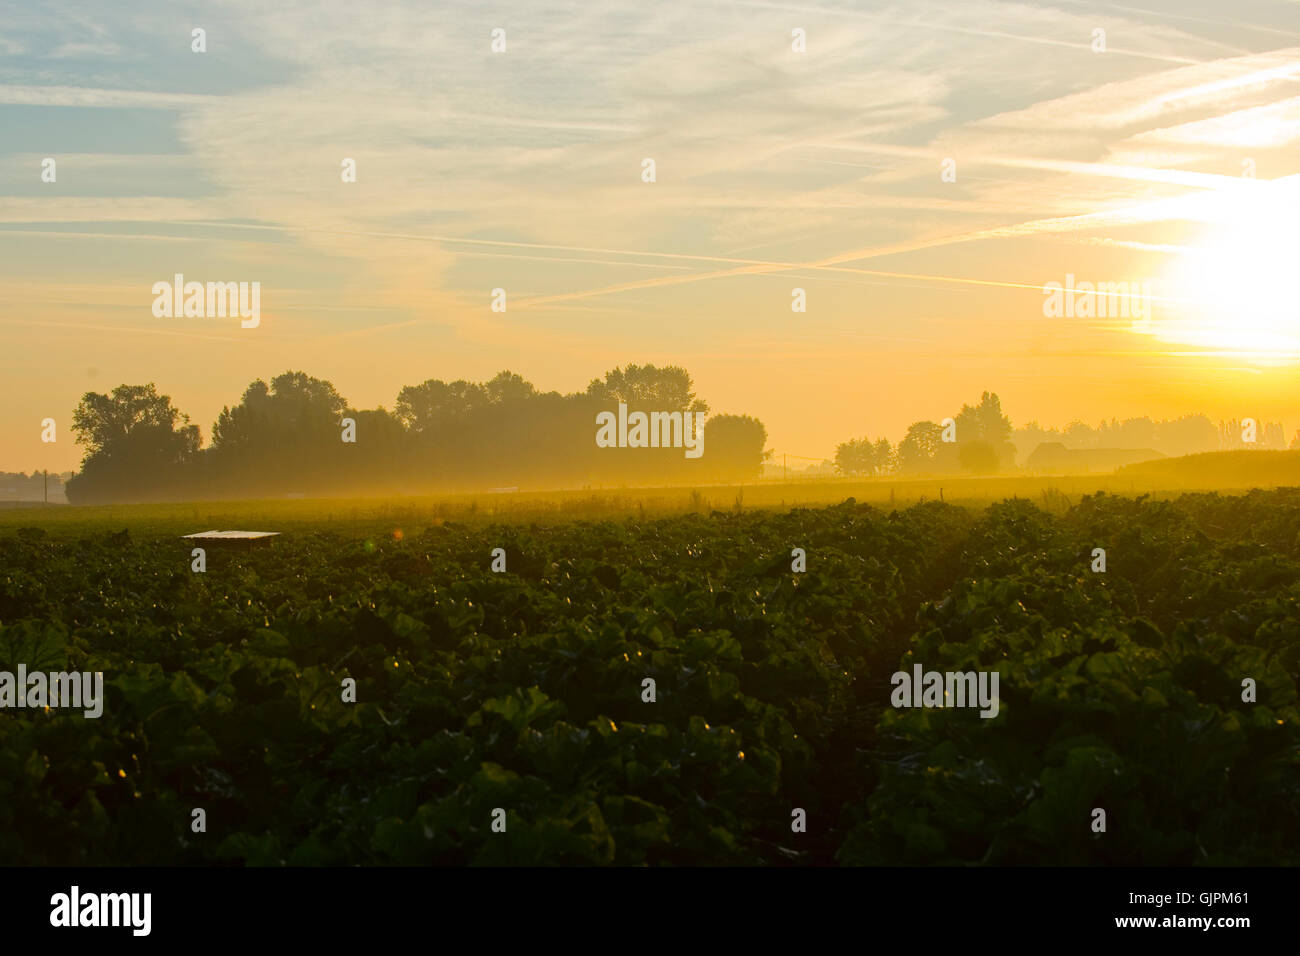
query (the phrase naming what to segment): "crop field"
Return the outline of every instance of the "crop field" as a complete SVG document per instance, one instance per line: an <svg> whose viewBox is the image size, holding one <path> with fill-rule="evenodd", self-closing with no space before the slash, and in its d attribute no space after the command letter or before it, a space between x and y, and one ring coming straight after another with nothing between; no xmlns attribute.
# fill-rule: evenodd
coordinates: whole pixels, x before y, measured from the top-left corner
<svg viewBox="0 0 1300 956"><path fill-rule="evenodd" d="M405 525L421 526L447 520L477 525L495 522L552 524L580 520L639 518L760 509L776 510L833 505L850 498L891 510L936 500L978 509L1008 498L1026 498L1055 512L1095 492L1169 499L1185 491L1243 490L1300 484L1300 454L1283 453L1283 466L1273 482L1260 481L1259 468L1235 476L1223 468L1188 467L1185 459L1177 470L1072 476L1027 475L805 479L708 486L620 487L565 490L506 490L494 493L329 498L325 497L98 505L72 507L8 501L0 510L0 529L38 525L56 536L123 529L180 535L221 527L267 526L270 530L334 530L355 536L387 533ZM1251 453L1257 461L1268 453Z"/></svg>
<svg viewBox="0 0 1300 956"><path fill-rule="evenodd" d="M1298 864L1300 851L1300 489L1158 497L1075 493L1058 480L1022 498L955 505L976 495L914 493L795 508L751 493L667 491L648 505L587 494L549 505L483 497L445 505L277 502L0 512L0 670L104 672L102 716L33 706L0 716L0 864L642 864L883 865L940 864ZM896 707L892 675L914 669L997 673L997 718L970 707ZM284 532L269 544L241 549L208 544L201 572L182 534L231 526Z"/></svg>

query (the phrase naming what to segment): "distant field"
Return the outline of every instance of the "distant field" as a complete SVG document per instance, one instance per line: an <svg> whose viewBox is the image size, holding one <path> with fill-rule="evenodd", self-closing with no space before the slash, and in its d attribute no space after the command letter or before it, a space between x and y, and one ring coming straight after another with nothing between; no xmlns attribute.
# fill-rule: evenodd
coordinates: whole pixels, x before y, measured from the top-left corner
<svg viewBox="0 0 1300 956"><path fill-rule="evenodd" d="M993 502L1013 498L1028 499L1049 510L1058 510L1093 492L1170 498L1188 490L1240 490L1300 484L1300 452L1251 451L1206 454L1131 465L1112 475L951 477L930 478L822 479L727 486L623 488L373 498L240 500L75 507L34 505L0 509L0 528L39 526L53 533L132 528L142 532L176 534L232 528L279 531L325 527L360 536L453 521L465 523L550 522L646 515L661 516L726 511L826 506L851 498L878 506L901 507L934 500L981 508Z"/></svg>
<svg viewBox="0 0 1300 956"><path fill-rule="evenodd" d="M1196 489L1293 486L1300 485L1300 450L1273 451L1261 450L1243 450L1197 454L1176 458L1153 460L1126 466L1117 470L1116 478Z"/></svg>

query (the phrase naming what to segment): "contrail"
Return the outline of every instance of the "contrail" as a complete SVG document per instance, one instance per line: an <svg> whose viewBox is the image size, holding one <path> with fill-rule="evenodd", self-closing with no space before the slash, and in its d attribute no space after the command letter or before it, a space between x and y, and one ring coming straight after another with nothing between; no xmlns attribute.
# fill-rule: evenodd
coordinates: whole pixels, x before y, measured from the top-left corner
<svg viewBox="0 0 1300 956"><path fill-rule="evenodd" d="M1001 31L952 26L935 21L904 21L890 16L886 19L890 26L916 27L929 31L942 31L989 38L1011 40L1093 52L1090 44L1041 37L1007 33ZM774 3L751 2L743 5L751 7L805 13L821 13L839 16L852 16L868 19L881 19L881 15L842 7L815 7ZM1120 49L1107 44L1106 55L1118 55L1188 65L1197 65L1208 62L1190 58ZM1202 40L1230 49L1227 45L1216 41Z"/></svg>
<svg viewBox="0 0 1300 956"><path fill-rule="evenodd" d="M1057 1L1090 8L1100 6L1128 13L1146 14L1164 19L1182 20L1220 27L1228 27L1282 35L1292 37L1300 37L1300 33L1277 28L1260 26L1231 19L1218 19L1181 14L1111 3L1098 3L1093 0L1059 0Z"/></svg>
<svg viewBox="0 0 1300 956"><path fill-rule="evenodd" d="M1061 160L971 155L962 157L966 165L996 165L1137 181L1143 181L1205 189L1246 188L1241 177L1174 170ZM844 151L912 156L937 160L945 155L941 149L898 147L881 144L808 143L803 146Z"/></svg>
<svg viewBox="0 0 1300 956"><path fill-rule="evenodd" d="M736 268L650 278L584 290L517 299L515 307L526 307L741 275L811 269L881 277L995 287L1043 290L1040 284L846 267L843 263L981 239L1015 237L1043 231L1056 231L1068 223L1084 229L1088 224L1112 223L1119 215L1118 211L1040 220L909 243L854 250L813 262L796 262L611 249L510 241L364 231L305 229L276 225L239 224L201 221L182 221L177 224L206 225L242 229L258 229L288 232L302 231L435 242L639 256L728 264Z"/></svg>
<svg viewBox="0 0 1300 956"><path fill-rule="evenodd" d="M169 329L134 327L125 327L117 325L101 324L34 321L15 319L0 319L0 324L49 328L72 329L118 334L122 332L175 336L221 342L235 342L233 337L210 335L197 332L188 332L175 329Z"/></svg>

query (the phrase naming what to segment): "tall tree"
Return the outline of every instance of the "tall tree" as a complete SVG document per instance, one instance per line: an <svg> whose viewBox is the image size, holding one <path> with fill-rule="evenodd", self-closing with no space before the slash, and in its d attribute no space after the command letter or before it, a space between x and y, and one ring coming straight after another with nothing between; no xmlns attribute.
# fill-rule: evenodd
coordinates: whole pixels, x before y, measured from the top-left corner
<svg viewBox="0 0 1300 956"><path fill-rule="evenodd" d="M695 395L691 377L685 369L674 366L659 368L650 364L639 366L629 364L626 369L616 368L606 373L605 380L595 379L588 386L587 395L604 402L623 402L635 410L689 411L707 413L709 406Z"/></svg>
<svg viewBox="0 0 1300 956"><path fill-rule="evenodd" d="M254 381L246 390L240 404L232 408L223 408L213 429L213 447L219 449L251 441L261 443L274 442L335 428L348 404L330 382L312 377L300 372L287 372L273 378L269 387L261 380Z"/></svg>
<svg viewBox="0 0 1300 956"><path fill-rule="evenodd" d="M199 428L188 424L189 418L172 406L169 396L157 394L155 383L134 386L120 385L109 395L91 392L85 393L73 416L73 429L78 443L86 446L86 458L113 450L141 429L155 429L187 436L172 445L179 449L191 443L197 448ZM180 431L175 430L178 424L182 425Z"/></svg>
<svg viewBox="0 0 1300 956"><path fill-rule="evenodd" d="M957 445L961 446L968 442L976 441L985 443L992 448L997 459L1002 463L1009 466L1015 464L1016 448L1011 442L1012 424L1008 416L1003 414L999 397L994 393L983 391L979 405L973 406L964 404L960 412L955 416ZM977 461L983 462L983 452L977 452L976 457ZM967 467L963 460L962 467Z"/></svg>
<svg viewBox="0 0 1300 956"><path fill-rule="evenodd" d="M876 472L882 475L893 472L897 466L897 452L886 438L881 438L876 441L873 449Z"/></svg>
<svg viewBox="0 0 1300 956"><path fill-rule="evenodd" d="M502 371L491 380L483 385L483 390L488 402L498 405L524 402L536 396L537 390L533 385L517 374L507 371Z"/></svg>
<svg viewBox="0 0 1300 956"><path fill-rule="evenodd" d="M228 493L251 493L263 489L270 491L310 490L325 487L332 481L331 472L344 462L341 429L347 403L330 382L298 372L287 372L273 378L269 386L259 379L249 385L239 405L223 408L214 426L211 452L212 478Z"/></svg>
<svg viewBox="0 0 1300 956"><path fill-rule="evenodd" d="M853 439L837 446L834 462L837 470L842 474L855 477L867 476L874 473L876 466L876 446L869 438Z"/></svg>
<svg viewBox="0 0 1300 956"><path fill-rule="evenodd" d="M1003 414L998 396L994 393L983 391L980 403L976 406L965 404L955 418L958 442L980 439L995 447L1011 439L1012 425L1009 417Z"/></svg>
<svg viewBox="0 0 1300 956"><path fill-rule="evenodd" d="M182 492L201 445L200 429L171 404L169 396L158 394L153 383L141 386L120 385L109 395L87 392L73 413L73 428L78 443L87 446L80 473L68 483L68 499L76 503L113 500L146 500L174 497Z"/></svg>
<svg viewBox="0 0 1300 956"><path fill-rule="evenodd" d="M912 423L898 447L898 458L899 466L903 471L912 472L926 471L932 467L940 447L942 435L942 426L932 421Z"/></svg>
<svg viewBox="0 0 1300 956"><path fill-rule="evenodd" d="M755 417L723 414L708 419L703 431L704 444L701 459L709 476L723 480L748 480L757 477L761 472L763 464L772 453L765 449L767 438L765 426Z"/></svg>
<svg viewBox="0 0 1300 956"><path fill-rule="evenodd" d="M461 380L448 383L441 380L429 379L419 385L402 387L395 406L395 414L402 423L415 434L432 434L452 423L463 420L475 411L487 405L491 399L484 385ZM503 381L497 393L498 400L510 391L509 383ZM500 374L494 382L501 379Z"/></svg>

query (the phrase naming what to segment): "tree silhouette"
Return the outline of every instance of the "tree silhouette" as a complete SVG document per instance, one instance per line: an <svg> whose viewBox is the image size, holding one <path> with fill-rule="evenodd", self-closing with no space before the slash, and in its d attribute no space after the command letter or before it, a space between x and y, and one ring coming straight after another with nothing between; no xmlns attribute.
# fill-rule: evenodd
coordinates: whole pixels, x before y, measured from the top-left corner
<svg viewBox="0 0 1300 956"><path fill-rule="evenodd" d="M249 383L237 405L223 407L214 424L212 446L200 450L199 432L151 386L122 386L111 396L87 394L74 419L89 453L75 489L83 500L112 500L127 497L257 497L294 492L334 494L480 490L499 486L578 487L600 484L688 483L702 480L748 480L758 475L768 454L764 425L748 415L722 415L710 420L701 458L687 458L685 446L601 448L595 444L597 412L612 411L619 400L644 412L708 412L684 368L646 365L615 368L577 394L543 393L517 373L502 371L486 382L428 380L399 390L394 409L352 409L332 383L295 370ZM356 429L344 431L344 419L351 419Z"/></svg>
<svg viewBox="0 0 1300 956"><path fill-rule="evenodd" d="M633 410L687 411L707 413L709 406L695 395L691 378L687 370L674 366L659 368L653 365L638 366L629 364L626 369L616 368L608 372L604 380L596 379L588 385L587 396L608 403L624 402Z"/></svg>
<svg viewBox="0 0 1300 956"><path fill-rule="evenodd" d="M842 474L855 477L867 476L873 474L876 468L876 446L868 437L840 444L837 448L834 461L837 470Z"/></svg>
<svg viewBox="0 0 1300 956"><path fill-rule="evenodd" d="M763 462L769 458L771 453L765 450L767 435L765 427L758 419L750 416L722 414L709 418L705 424L703 454L699 460L703 462L707 475L718 480L751 480L761 473Z"/></svg>
<svg viewBox="0 0 1300 956"><path fill-rule="evenodd" d="M158 394L153 383L140 386L120 385L109 395L87 392L73 413L73 428L78 443L87 446L80 473L67 484L68 500L77 503L113 500L146 500L171 496L183 490L184 471L196 460L201 442L198 426L189 424L189 418L172 406L169 396Z"/></svg>
<svg viewBox="0 0 1300 956"><path fill-rule="evenodd" d="M933 466L941 444L942 427L933 421L923 421L912 424L898 446L898 459L900 469L906 472L922 472L930 470Z"/></svg>
<svg viewBox="0 0 1300 956"><path fill-rule="evenodd" d="M451 422L462 420L476 410L489 403L488 393L484 386L459 379L449 384L440 380L430 379L417 386L407 386L401 389L395 407L396 417L415 434L433 434Z"/></svg>
<svg viewBox="0 0 1300 956"><path fill-rule="evenodd" d="M328 473L342 464L341 420L348 404L331 383L299 372L287 372L273 378L269 387L261 380L253 381L245 392L240 404L232 408L223 408L213 429L209 476L223 492L254 494L259 490L277 492L319 488L328 483Z"/></svg>
<svg viewBox="0 0 1300 956"><path fill-rule="evenodd" d="M991 442L983 439L974 439L969 441L961 443L958 453L959 462L964 469L978 475L987 475L996 473L999 465L999 458L997 450Z"/></svg>

